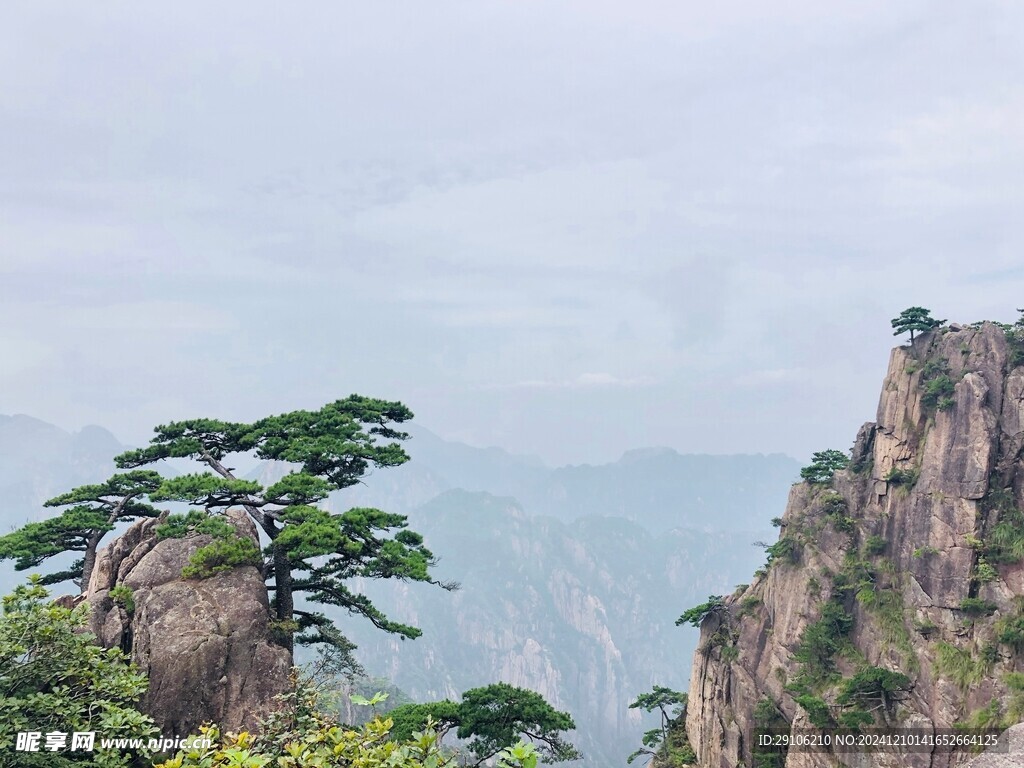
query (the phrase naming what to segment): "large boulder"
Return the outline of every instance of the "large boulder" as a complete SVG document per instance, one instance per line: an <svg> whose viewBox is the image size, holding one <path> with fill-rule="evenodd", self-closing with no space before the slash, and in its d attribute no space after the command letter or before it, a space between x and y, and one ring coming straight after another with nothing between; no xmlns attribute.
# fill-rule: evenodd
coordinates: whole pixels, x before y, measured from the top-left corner
<svg viewBox="0 0 1024 768"><path fill-rule="evenodd" d="M212 720L224 730L249 729L275 706L274 697L288 689L292 654L272 639L269 604L263 578L255 566L243 566L200 580L180 577L193 552L211 541L209 536L193 534L180 539L159 539L155 530L163 519L144 519L133 524L100 553L85 596L90 608L90 626L103 646L123 648L149 680L149 687L140 707L154 718L164 736L182 736L196 732L200 724ZM257 540L256 529L243 512L227 513L239 534ZM130 611L110 598L110 590L119 584L131 589L134 608Z"/></svg>

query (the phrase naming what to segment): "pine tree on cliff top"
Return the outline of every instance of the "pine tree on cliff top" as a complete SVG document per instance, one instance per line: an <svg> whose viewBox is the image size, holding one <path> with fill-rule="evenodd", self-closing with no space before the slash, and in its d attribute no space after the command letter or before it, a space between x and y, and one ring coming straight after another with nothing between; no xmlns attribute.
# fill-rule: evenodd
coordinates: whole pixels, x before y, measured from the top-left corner
<svg viewBox="0 0 1024 768"><path fill-rule="evenodd" d="M895 329L893 335L899 335L909 331L911 335L911 343L914 339L914 331L925 332L946 324L946 320L938 320L931 317L931 311L922 307L911 307L902 311L899 316L891 320L891 325Z"/></svg>
<svg viewBox="0 0 1024 768"><path fill-rule="evenodd" d="M435 561L419 534L407 529L406 517L370 508L355 508L332 514L323 504L331 492L357 484L371 468L399 466L409 458L398 442L409 436L394 427L413 416L403 404L353 395L313 411L295 411L246 424L199 418L158 426L149 447L123 453L114 460L119 468L133 470L112 478L134 478L143 483L150 502L181 501L198 509L186 515L172 515L160 530L162 536L183 536L191 530L213 535L213 542L195 553L185 577L203 577L240 564L259 565L267 580L277 627L286 635L287 645L325 643L346 653L353 647L323 613L307 607L296 607L296 594L315 604L333 605L365 617L381 630L414 639L421 630L389 619L365 596L350 589L347 582L357 577L424 581L453 590L457 585L435 581L428 571ZM280 481L268 485L235 477L231 457L245 454L294 466ZM46 540L47 553L33 554L8 542L0 557L20 557L28 568L57 551L82 550L80 530L66 540L55 534ZM246 539L238 537L222 515L230 507L241 507L255 523L267 543L262 554ZM207 468L203 471L167 479L139 468L168 458L190 458ZM117 521L92 510L86 529L105 532ZM121 511L150 515L152 509L134 495ZM79 502L81 488L50 503ZM47 577L50 582L70 578L67 572ZM30 525L0 542L30 531ZM38 524L60 528L53 520Z"/></svg>

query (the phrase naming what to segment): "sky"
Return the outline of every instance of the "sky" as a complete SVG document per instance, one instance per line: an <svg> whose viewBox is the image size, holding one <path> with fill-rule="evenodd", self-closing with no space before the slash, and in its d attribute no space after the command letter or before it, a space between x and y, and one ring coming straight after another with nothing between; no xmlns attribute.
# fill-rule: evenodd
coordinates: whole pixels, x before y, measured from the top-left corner
<svg viewBox="0 0 1024 768"><path fill-rule="evenodd" d="M589 2L271 3L56 3L33 0L0 7L0 414L26 413L70 429L100 423L128 443L143 444L156 424L199 416L244 420L325 403L353 393L404 401L422 425L449 439L537 455L551 464L613 461L630 448L660 445L697 453L784 452L801 459L827 447L848 448L860 423L873 419L893 337L889 320L906 307L920 304L953 321L1014 320L1024 301L1024 45L1024 5L1011 2Z"/></svg>

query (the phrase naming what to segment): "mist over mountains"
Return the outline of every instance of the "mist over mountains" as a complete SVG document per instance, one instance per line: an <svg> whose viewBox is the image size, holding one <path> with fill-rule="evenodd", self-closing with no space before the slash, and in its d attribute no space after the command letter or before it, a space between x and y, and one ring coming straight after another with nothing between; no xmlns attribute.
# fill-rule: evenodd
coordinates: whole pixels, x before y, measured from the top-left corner
<svg viewBox="0 0 1024 768"><path fill-rule="evenodd" d="M784 455L685 456L667 448L630 450L614 463L549 468L536 458L444 440L422 427L412 426L406 448L413 460L398 468L372 471L361 484L332 495L328 504L337 511L359 505L403 513L440 559L435 576L463 584L455 594L425 585L381 582L358 585L392 618L423 628L423 636L412 642L383 634L364 621L335 613L339 626L360 647L357 656L370 674L387 677L418 701L457 696L461 691L499 680L539 691L558 708L571 711L578 725L574 738L592 766L620 766L638 743L644 724L627 703L655 682L685 691L690 669L675 660L690 658L698 632L673 626L681 611L711 594L728 593L764 561L764 553L751 543L770 536L769 520L784 508L789 488L798 475L798 462ZM78 485L103 480L114 471L112 457L126 448L109 431L93 425L73 434L28 416L0 416L0 488L7 502L0 511L0 532L49 516L44 500ZM247 475L268 482L288 472L288 464L264 462ZM25 576L0 562L0 585L5 593Z"/></svg>

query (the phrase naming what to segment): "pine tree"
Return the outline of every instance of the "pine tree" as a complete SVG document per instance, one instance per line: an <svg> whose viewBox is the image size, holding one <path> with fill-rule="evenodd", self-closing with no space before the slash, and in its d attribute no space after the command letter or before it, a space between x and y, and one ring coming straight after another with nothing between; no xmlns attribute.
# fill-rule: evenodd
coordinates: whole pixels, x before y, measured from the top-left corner
<svg viewBox="0 0 1024 768"><path fill-rule="evenodd" d="M263 566L278 626L295 633L295 643L328 643L347 653L352 647L324 613L295 605L296 594L304 596L309 602L340 607L370 620L378 628L410 639L421 635L421 630L389 619L366 596L350 589L346 582L354 578L395 579L428 582L453 590L457 584L434 581L428 571L436 561L418 533L408 530L405 516L370 508L356 508L332 514L322 505L331 492L354 485L372 468L397 467L409 459L399 442L409 436L394 427L413 416L403 404L353 395L313 411L296 411L246 424L203 419L176 422L158 427L149 447L124 453L115 459L120 468L136 468L169 458L191 458L210 470L168 479L150 496L153 501L181 501L203 509L207 515L219 515L230 506L242 506L268 541ZM236 477L230 465L232 455L251 454L262 460L289 462L294 469L270 486ZM164 534L182 535L190 526L182 516L171 516Z"/></svg>
<svg viewBox="0 0 1024 768"><path fill-rule="evenodd" d="M103 538L118 522L156 516L159 512L142 499L158 489L163 479L157 472L138 470L115 475L103 483L83 486L44 502L46 507L67 507L59 516L31 524L0 538L0 559L14 559L16 571L38 566L51 557L67 552L82 552L84 556L65 570L43 576L40 583L48 585L71 580L85 592L95 563L97 550Z"/></svg>
<svg viewBox="0 0 1024 768"><path fill-rule="evenodd" d="M897 318L892 319L891 324L894 329L893 335L899 335L905 332L909 331L911 335L911 342L913 342L915 331L925 332L941 326L946 323L946 320L937 320L931 317L930 310L920 307L911 307L902 311Z"/></svg>

